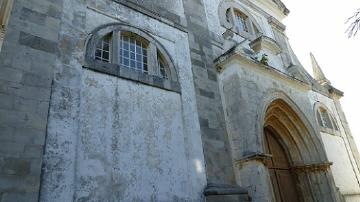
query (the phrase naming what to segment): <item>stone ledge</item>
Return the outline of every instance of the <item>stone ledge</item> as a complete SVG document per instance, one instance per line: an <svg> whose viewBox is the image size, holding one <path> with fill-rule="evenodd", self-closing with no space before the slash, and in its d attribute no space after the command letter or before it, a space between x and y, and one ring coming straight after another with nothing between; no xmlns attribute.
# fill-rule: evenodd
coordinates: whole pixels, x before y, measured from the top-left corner
<svg viewBox="0 0 360 202"><path fill-rule="evenodd" d="M248 191L244 188L241 187L237 185L218 184L214 184L210 183L211 184L208 184L204 191L204 195L206 196L219 195L247 195L248 193Z"/></svg>
<svg viewBox="0 0 360 202"><path fill-rule="evenodd" d="M227 64L234 60L240 61L244 61L254 65L257 69L261 70L266 73L280 78L286 81L296 84L300 87L300 86L308 90L312 87L307 83L296 78L269 65L265 65L258 61L253 56L248 54L248 50L245 48L240 45L242 44L239 44L234 46L213 61L216 68L218 72L219 73L223 72L226 68L226 64Z"/></svg>
<svg viewBox="0 0 360 202"><path fill-rule="evenodd" d="M119 65L97 61L93 59L89 59L83 67L84 68L92 70L98 72L114 76L128 80L134 81L137 82L162 89L175 92L181 94L181 87L179 82L166 79L157 76L145 74L139 71L134 70L122 67Z"/></svg>

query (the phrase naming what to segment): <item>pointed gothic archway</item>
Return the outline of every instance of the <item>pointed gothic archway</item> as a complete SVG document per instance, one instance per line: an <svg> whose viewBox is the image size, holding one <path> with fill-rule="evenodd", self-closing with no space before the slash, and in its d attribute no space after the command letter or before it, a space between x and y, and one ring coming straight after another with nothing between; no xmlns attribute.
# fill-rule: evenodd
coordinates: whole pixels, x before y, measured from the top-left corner
<svg viewBox="0 0 360 202"><path fill-rule="evenodd" d="M326 159L324 149L320 139L317 136L310 123L297 107L290 99L283 95L282 98L272 99L266 107L264 115L264 122L262 130L262 141L264 148L264 152L272 155L272 158L268 159L266 163L269 173L269 178L276 201L284 202L291 201L337 201L337 199L334 182L330 170L330 164Z"/></svg>

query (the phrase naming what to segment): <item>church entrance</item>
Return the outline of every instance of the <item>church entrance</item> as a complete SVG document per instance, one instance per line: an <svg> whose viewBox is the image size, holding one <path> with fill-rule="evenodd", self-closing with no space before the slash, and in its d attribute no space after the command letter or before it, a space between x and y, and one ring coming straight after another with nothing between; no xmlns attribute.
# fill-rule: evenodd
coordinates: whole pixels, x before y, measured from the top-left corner
<svg viewBox="0 0 360 202"><path fill-rule="evenodd" d="M272 155L272 159L267 162L268 164L269 171L272 184L274 190L274 194L277 202L298 202L299 198L297 192L296 185L289 161L284 149L284 148L279 141L275 131L269 128L264 128L265 140L265 147L267 153Z"/></svg>

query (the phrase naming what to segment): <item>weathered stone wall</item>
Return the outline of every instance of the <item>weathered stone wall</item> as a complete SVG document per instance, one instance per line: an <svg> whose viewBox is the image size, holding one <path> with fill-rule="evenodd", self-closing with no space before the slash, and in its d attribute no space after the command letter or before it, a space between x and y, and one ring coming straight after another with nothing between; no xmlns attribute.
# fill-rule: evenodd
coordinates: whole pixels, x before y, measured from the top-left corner
<svg viewBox="0 0 360 202"><path fill-rule="evenodd" d="M63 1L43 0L15 0L11 14L0 56L0 201L37 201L39 192L42 160L47 125L51 86L55 61L58 53L59 31L61 22L60 18L62 10Z"/></svg>
<svg viewBox="0 0 360 202"><path fill-rule="evenodd" d="M151 10L137 6L136 10L130 2L98 1L81 2L66 0L64 4L60 34L60 54L56 62L54 82L50 107L48 133L45 152L44 169L40 201L120 200L129 201L167 201L176 200L201 201L202 191L206 184L203 154L195 98L191 68L187 34L171 21L163 22L163 17L152 16ZM86 40L90 32L97 27L114 22L126 23L146 31L160 42L172 58L178 71L181 93L172 92L85 69L82 67Z"/></svg>
<svg viewBox="0 0 360 202"><path fill-rule="evenodd" d="M292 102L292 105L298 114L303 120L307 120L307 126L310 133L305 135L316 144L308 149L313 150L315 146L316 153L312 154L310 158L306 157L300 161L294 161L294 165L301 164L308 164L326 162L327 157L323 148L323 144L320 140L320 133L316 133L317 124L313 114L313 106L308 97L308 93L310 89L306 84L285 75L281 75L274 69L264 67L252 62L244 57L240 56L236 59L231 60L226 64L226 68L219 76L220 87L225 110L228 131L230 139L234 161L245 158L254 154L264 154L262 131L264 126L263 114L269 98L276 97ZM272 190L268 174L267 169L263 163L259 163L254 159L248 162L239 164L235 171L237 177L238 183L245 187L249 188L250 195L254 201L266 201L271 200ZM310 184L319 183L319 185L311 185L313 190L318 190L313 194L309 193L303 196L306 201L320 200L331 201L336 201L335 192L335 186L332 185L333 181L331 173L314 173L310 174ZM304 189L308 186L303 184ZM306 147L304 144L300 149Z"/></svg>
<svg viewBox="0 0 360 202"><path fill-rule="evenodd" d="M290 63L300 64L293 54L284 33L268 24L270 15L250 1L244 0L240 3L257 22L262 33L277 41L286 54L270 56L270 64L277 69L267 68L253 61L243 60L228 65L223 73L217 73L213 61L226 51L222 34L226 31L220 24L218 9L223 0L176 0L172 1L120 0L15 0L6 35L0 56L0 201L84 201L88 200L161 201L203 201L203 188L209 183L237 184L248 189L254 201L272 201L273 195L266 166L258 161L244 163L240 166L233 163L249 155L263 153L262 137L263 123L260 118L266 98L280 94L291 100L301 116L309 122L308 127L315 131L314 141L323 140L317 144L319 151L318 157L305 159L305 163L322 162L328 160L335 162L332 172L299 176L314 182L304 200L335 201L332 174L341 193L349 201L357 199L359 181L358 158L344 115L338 102L314 92L309 85L288 76L286 68ZM86 42L93 29L108 23L126 23L145 31L159 42L170 55L178 72L181 93L172 92L83 68ZM332 110L341 125L341 137L320 133L315 119L313 106L315 101L321 101ZM241 45L250 53L249 40ZM245 40L240 37L234 37L234 44ZM282 14L275 13L279 19ZM339 150L330 150L336 146Z"/></svg>
<svg viewBox="0 0 360 202"><path fill-rule="evenodd" d="M200 0L184 0L185 15L187 20L192 67L194 78L197 104L203 144L206 164L206 169L207 179L209 183L235 184L235 180L231 158L232 155L230 150L221 100L216 72L213 62L216 56L213 49L213 44L218 42L209 30L205 10L204 1Z"/></svg>

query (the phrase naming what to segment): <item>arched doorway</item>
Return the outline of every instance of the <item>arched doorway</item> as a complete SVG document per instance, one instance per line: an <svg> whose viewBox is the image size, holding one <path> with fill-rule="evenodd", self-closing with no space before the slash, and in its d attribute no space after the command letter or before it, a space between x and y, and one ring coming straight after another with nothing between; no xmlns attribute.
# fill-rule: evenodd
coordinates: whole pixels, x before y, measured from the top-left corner
<svg viewBox="0 0 360 202"><path fill-rule="evenodd" d="M280 138L272 128L266 127L264 130L264 137L266 153L270 154L273 156L269 159L267 163L275 197L277 202L298 202L299 200L298 192L296 186L296 182L294 178L294 174L291 169L291 165L287 155L284 148L278 138Z"/></svg>
<svg viewBox="0 0 360 202"><path fill-rule="evenodd" d="M265 162L270 175L269 182L272 186L276 200L280 202L295 201L339 201L336 192L336 188L330 170L331 163L327 161L324 148L312 127L310 123L299 108L285 96L280 96L281 98L271 99L265 107L261 135L264 153L269 153L274 156Z"/></svg>

